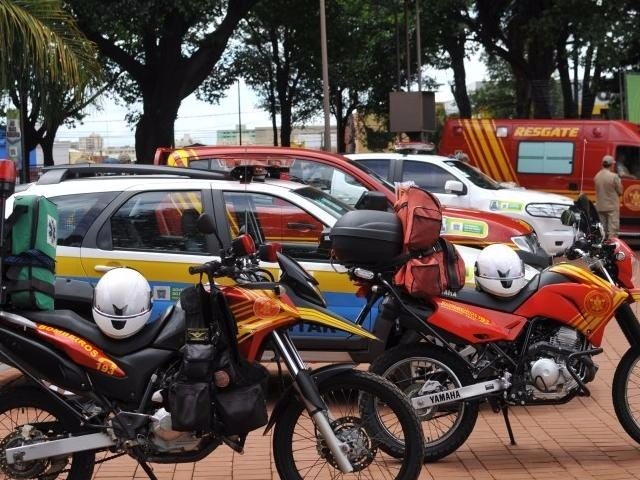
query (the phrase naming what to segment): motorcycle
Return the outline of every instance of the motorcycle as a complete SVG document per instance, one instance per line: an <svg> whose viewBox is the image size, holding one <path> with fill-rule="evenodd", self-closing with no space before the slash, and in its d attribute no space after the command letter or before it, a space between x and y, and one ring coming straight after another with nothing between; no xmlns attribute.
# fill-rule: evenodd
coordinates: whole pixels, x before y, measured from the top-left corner
<svg viewBox="0 0 640 480"><path fill-rule="evenodd" d="M581 196L562 217L563 223L575 227L575 242L565 252L567 259L544 269L512 298L498 298L472 287L426 299L412 298L392 283L393 272L349 265L349 274L367 295L367 309L381 300L378 321L395 325L402 336L395 347L389 349L371 364L369 370L392 381L408 396L422 421L425 438L425 461L435 461L452 453L464 443L475 427L480 402L487 401L496 413L502 412L511 444L516 443L508 415L509 407L567 403L575 397L588 397L590 393L587 384L595 379L598 367L592 358L603 351L601 346L606 325L615 318L630 346L616 367L612 389L612 398L617 418L627 433L640 443L640 415L634 403L638 394L633 378L640 372L640 325L630 305L640 299L639 263L629 246L618 238L606 239L595 208L586 196Z"/></svg>
<svg viewBox="0 0 640 480"><path fill-rule="evenodd" d="M179 302L158 319L128 339L114 340L104 336L94 323L69 310L27 311L0 309L0 360L22 371L22 378L0 388L0 470L9 478L54 478L63 475L76 480L92 478L95 464L127 454L136 460L151 480L156 478L148 462L166 463L198 462L222 444L242 452L247 433L266 424L265 434L273 429L274 460L281 479L374 476L378 478L417 479L422 465L422 431L418 417L405 396L393 384L372 373L357 370L350 364L336 364L308 371L286 330L304 319L374 340L374 336L357 325L295 306L289 294L313 303L319 294L311 278L291 259L276 251L283 274L279 282L268 279L258 267L259 255L250 237L241 234L218 260L190 267L189 271L201 280L188 291L198 297L200 309ZM275 405L267 422L263 372L253 363L265 348L273 350L290 374L291 382ZM212 219L203 214L198 221L202 231L214 231ZM215 280L224 277L234 281L231 285L218 285ZM6 199L11 192L4 182L0 189ZM247 382L234 384L239 371ZM227 355L218 359L217 348Z"/></svg>

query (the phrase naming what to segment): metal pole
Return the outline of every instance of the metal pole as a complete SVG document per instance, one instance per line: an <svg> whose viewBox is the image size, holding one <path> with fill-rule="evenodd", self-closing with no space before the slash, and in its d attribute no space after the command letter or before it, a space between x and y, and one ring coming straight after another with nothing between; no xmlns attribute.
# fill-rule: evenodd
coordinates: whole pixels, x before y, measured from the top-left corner
<svg viewBox="0 0 640 480"><path fill-rule="evenodd" d="M242 132L241 113L241 109L240 88L240 79L238 79L237 87L238 89L238 121L239 141L239 145L242 145Z"/></svg>
<svg viewBox="0 0 640 480"><path fill-rule="evenodd" d="M331 151L330 115L329 90L328 63L326 31L325 6L325 0L320 0L320 19L322 70L323 92L324 127L324 141L323 150L327 151Z"/></svg>
<svg viewBox="0 0 640 480"><path fill-rule="evenodd" d="M421 63L422 59L421 48L421 39L420 16L420 9L419 4L420 0L416 0L416 45L417 67L417 71L418 91L421 92L422 90L422 86Z"/></svg>
<svg viewBox="0 0 640 480"><path fill-rule="evenodd" d="M404 19L405 31L406 65L407 87L407 91L410 92L411 90L411 78L410 41L409 29L408 18L408 0L404 0Z"/></svg>

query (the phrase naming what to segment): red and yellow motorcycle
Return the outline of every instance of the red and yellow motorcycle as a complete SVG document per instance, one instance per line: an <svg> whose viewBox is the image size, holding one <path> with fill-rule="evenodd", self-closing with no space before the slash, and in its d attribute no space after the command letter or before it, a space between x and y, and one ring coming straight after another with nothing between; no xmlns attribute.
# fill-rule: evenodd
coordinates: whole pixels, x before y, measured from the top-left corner
<svg viewBox="0 0 640 480"><path fill-rule="evenodd" d="M574 244L565 253L569 261L555 264L543 270L512 298L499 298L469 287L428 299L413 298L392 284L392 273L350 264L350 277L368 292L370 305L382 298L378 320L396 325L400 333L399 344L388 350L371 365L370 370L392 381L407 394L422 420L425 437L425 461L434 461L451 453L464 443L474 428L480 401L488 401L495 411L503 413L511 443L515 442L508 415L508 407L523 405L563 404L576 397L591 395L587 385L594 379L598 369L593 357L600 353L606 326L614 317L631 346L616 368L613 384L613 402L618 419L628 434L640 443L639 387L634 379L640 372L640 325L630 305L640 299L638 260L625 242L617 238L605 239L596 211L586 197L581 197L563 217L565 224L574 225L577 233Z"/></svg>
<svg viewBox="0 0 640 480"><path fill-rule="evenodd" d="M290 327L301 321L302 314L287 295L296 292L311 303L325 304L313 280L294 261L278 252L278 260L284 273L279 282L263 279L252 239L244 234L217 260L189 268L201 280L184 291L180 303L130 337L118 340L105 336L95 323L69 310L19 311L6 304L0 307L0 360L22 371L22 378L0 388L0 470L6 478L27 479L64 477L75 480L91 479L95 464L127 453L136 460L151 479L156 478L148 463L179 463L200 461L222 444L242 452L247 433L267 424L266 433L273 428L274 461L281 479L370 477L409 480L417 478L422 466L422 431L416 413L398 387L376 375L354 369L352 365L330 365L310 372L287 334ZM287 368L292 380L268 418L264 391L265 369L252 362L268 347ZM375 337L358 326L317 312L305 319L368 338ZM6 199L14 187L0 160L0 191ZM212 220L204 214L200 219L203 230L212 229ZM235 284L221 287L215 281L225 276Z"/></svg>

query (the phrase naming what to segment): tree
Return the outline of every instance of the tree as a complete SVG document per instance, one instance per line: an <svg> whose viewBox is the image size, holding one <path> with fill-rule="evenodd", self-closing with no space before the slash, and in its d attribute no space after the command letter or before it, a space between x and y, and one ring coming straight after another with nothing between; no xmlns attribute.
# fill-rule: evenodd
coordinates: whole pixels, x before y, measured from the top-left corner
<svg viewBox="0 0 640 480"><path fill-rule="evenodd" d="M236 27L257 0L184 0L180 2L169 2L161 0L150 0L135 2L120 0L105 2L101 0L70 0L80 28L96 45L105 58L108 70L125 72L114 86L115 90L128 105L142 104L142 112L130 115L129 119L137 122L135 133L137 162L152 163L156 147L174 145L174 124L181 101L199 88L207 77L212 76L221 91L236 79L223 73L228 65L218 64Z"/></svg>
<svg viewBox="0 0 640 480"><path fill-rule="evenodd" d="M464 61L475 48L473 44L469 42L470 32L465 20L469 15L471 0L424 0L422 6L423 13L422 18L423 27L422 31L426 33L423 37L423 50L431 52L430 59L432 65L442 69L451 68L453 72L453 79L452 92L461 118L470 118L472 113L471 102L466 86L466 74Z"/></svg>
<svg viewBox="0 0 640 480"><path fill-rule="evenodd" d="M272 123L274 145L278 145L277 126L277 116L280 115L280 145L290 146L293 125L303 123L317 113L321 105L320 96L321 88L318 63L319 55L314 55L313 50L319 39L319 15L305 0L278 0L258 4L240 28L238 46L234 53L234 68L238 75L244 78L246 83L254 89L261 100L261 105L269 112Z"/></svg>
<svg viewBox="0 0 640 480"><path fill-rule="evenodd" d="M32 67L42 74L38 78L46 83L51 79L71 85L81 80L88 65L93 65L94 52L92 44L86 40L76 27L72 17L63 9L61 0L0 0L0 89L4 90L12 84L11 74L15 69L24 70Z"/></svg>
<svg viewBox="0 0 640 480"><path fill-rule="evenodd" d="M39 115L29 116L29 105L55 112L49 92L53 89L58 90L66 90L70 98L77 99L81 90L78 85L91 76L99 77L99 65L94 61L95 51L94 46L77 29L72 17L62 7L62 2L58 0L24 0L12 2L4 0L0 0L0 84L0 88L5 91L9 91L11 99L20 112L24 128L22 133L24 141L21 175L21 180L26 182L28 167L28 152L39 143L34 134L36 121L42 121ZM55 122L50 122L50 131ZM33 119L33 125L28 122ZM62 123L61 119L56 128Z"/></svg>

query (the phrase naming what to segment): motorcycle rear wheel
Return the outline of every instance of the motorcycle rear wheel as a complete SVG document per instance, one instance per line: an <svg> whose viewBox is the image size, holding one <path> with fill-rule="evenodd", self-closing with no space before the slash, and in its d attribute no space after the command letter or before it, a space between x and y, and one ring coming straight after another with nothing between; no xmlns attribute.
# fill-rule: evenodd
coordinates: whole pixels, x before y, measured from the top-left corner
<svg viewBox="0 0 640 480"><path fill-rule="evenodd" d="M420 389L426 381L436 381L440 383L443 391L457 388L474 383L469 371L461 360L446 350L424 343L407 344L400 345L388 350L371 364L369 370L389 380L410 398L417 396ZM452 403L416 411L422 422L424 437L424 462L434 462L454 452L465 442L473 430L478 414L479 402L475 400L466 402Z"/></svg>
<svg viewBox="0 0 640 480"><path fill-rule="evenodd" d="M612 396L614 408L618 419L626 432L637 442L640 443L640 350L630 348L623 356L618 365L615 371L612 388Z"/></svg>
<svg viewBox="0 0 640 480"><path fill-rule="evenodd" d="M281 479L352 478L368 478L405 480L418 478L422 465L422 438L419 420L404 395L389 382L368 372L351 370L323 380L317 387L328 409L328 417L338 439L348 444L349 448L347 455L354 469L353 473L342 473L337 467L335 461L300 400L291 401L276 424L273 441L274 460Z"/></svg>
<svg viewBox="0 0 640 480"><path fill-rule="evenodd" d="M35 425L30 433L37 439L42 439L50 435L53 428L57 434L64 434L72 432L79 427L78 422L64 410L44 392L37 387L7 387L0 390L0 471L4 478L43 478L47 480L52 480L56 478L65 478L69 480L86 480L91 479L94 469L95 459L95 452L80 452L66 456L54 457L42 460L36 460L25 462L21 465L14 464L9 466L6 461L6 448L20 446L24 441L17 427L28 424ZM39 424L47 427L47 432L38 428Z"/></svg>

